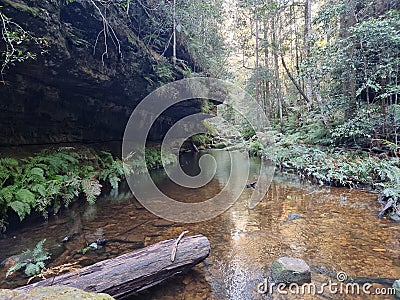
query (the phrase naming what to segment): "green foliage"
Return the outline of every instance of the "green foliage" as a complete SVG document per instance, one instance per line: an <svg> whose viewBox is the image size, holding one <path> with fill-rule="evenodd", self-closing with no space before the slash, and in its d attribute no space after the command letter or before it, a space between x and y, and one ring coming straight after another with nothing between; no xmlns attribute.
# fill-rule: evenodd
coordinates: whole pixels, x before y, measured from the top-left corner
<svg viewBox="0 0 400 300"><path fill-rule="evenodd" d="M227 147L227 145L225 143L221 142L220 143L216 143L215 145L212 146L216 149L223 149Z"/></svg>
<svg viewBox="0 0 400 300"><path fill-rule="evenodd" d="M224 18L225 12L221 2L213 0L196 0L192 1L177 1L177 18L179 22L177 27L178 35L185 43L186 47L197 67L206 73L216 75L220 75L226 72L226 55L227 51L224 38L220 35L223 29L223 23L220 19Z"/></svg>
<svg viewBox="0 0 400 300"><path fill-rule="evenodd" d="M17 260L16 264L9 268L6 273L6 277L19 270L24 269L25 275L29 277L40 273L45 267L45 261L50 258L50 254L45 250L44 245L46 239L42 239L44 240L39 241L33 250L27 249L21 254L17 256Z"/></svg>
<svg viewBox="0 0 400 300"><path fill-rule="evenodd" d="M115 160L111 154L107 152L102 152L96 156L96 160L94 165L89 164L85 157L71 151L61 150L54 152L46 150L34 156L23 159L19 161L9 158L4 158L0 159L0 207L1 217L5 217L9 209L15 211L22 220L33 211L41 212L46 219L49 207L52 207L56 214L62 205L69 206L71 202L82 194L89 203L93 204L98 196L100 195L102 186L99 181L105 182L109 182L113 189L117 189L120 179L124 176L125 172L129 173L120 160Z"/></svg>
<svg viewBox="0 0 400 300"><path fill-rule="evenodd" d="M133 173L143 173L147 170L151 170L158 169L163 167L163 162L161 154L161 150L156 148L150 147L145 148L145 153L141 153L140 149L133 153L132 157L124 161L124 165L129 166ZM168 165L177 162L177 158L174 154L170 153L164 153L163 157L164 161L164 165ZM139 159L139 155L134 155L139 152L141 158L144 154L145 160Z"/></svg>
<svg viewBox="0 0 400 300"><path fill-rule="evenodd" d="M276 157L270 157L282 168L295 170L301 177L306 177L314 180L319 183L327 184L337 186L342 186L355 187L365 185L370 186L379 190L388 185L397 184L400 172L400 160L397 158L392 158L382 159L378 157L362 151L351 152L344 149L334 148L319 147L294 143L289 144L283 136L278 141L274 152ZM265 153L272 153L270 150Z"/></svg>
<svg viewBox="0 0 400 300"><path fill-rule="evenodd" d="M191 137L191 141L197 145L198 146L203 146L207 145L211 141L209 136L206 134L198 134Z"/></svg>
<svg viewBox="0 0 400 300"><path fill-rule="evenodd" d="M97 156L97 160L100 166L101 172L100 170L99 179L102 181L108 181L113 189L117 190L121 179L125 174L129 174L133 171L121 162L123 161L116 159L114 159L111 153L104 151L100 153L102 154Z"/></svg>
<svg viewBox="0 0 400 300"><path fill-rule="evenodd" d="M211 111L213 107L212 102L206 99L204 100L203 100L201 108L201 112L207 114L211 113Z"/></svg>
<svg viewBox="0 0 400 300"><path fill-rule="evenodd" d="M397 132L400 124L396 107L398 102L397 97L399 93L398 74L400 67L400 13L396 9L378 13L373 9L377 6L366 0L344 1L327 1L319 10L314 20L315 34L313 46L307 60L303 61L300 70L300 77L309 79L313 82L314 88L319 90L322 99L312 111L323 116L329 129L328 135L336 145L356 145L369 147L375 135L382 137L391 142L397 144ZM351 25L347 29L336 25L344 22L346 18L353 20Z"/></svg>
<svg viewBox="0 0 400 300"><path fill-rule="evenodd" d="M166 63L159 63L155 65L153 65L153 69L155 73L158 78L157 82L161 83L165 83L163 84L170 82L174 80L173 65Z"/></svg>
<svg viewBox="0 0 400 300"><path fill-rule="evenodd" d="M254 135L255 137L256 133L254 129L249 122L245 121L244 122L240 128L240 132L244 140L250 140Z"/></svg>
<svg viewBox="0 0 400 300"><path fill-rule="evenodd" d="M207 134L213 136L211 135L215 135L217 132L215 128L206 121L203 121L203 124L207 130Z"/></svg>
<svg viewBox="0 0 400 300"><path fill-rule="evenodd" d="M47 41L42 38L38 38L34 36L20 26L2 12L2 6L0 6L0 29L4 46L0 52L1 63L0 74L2 80L4 83L3 77L6 70L17 63L36 58L36 52L29 50L28 45L35 44L40 50L41 54L45 53L48 45ZM6 1L6 3L19 10L27 11L35 15L38 13L38 9L17 3L14 1Z"/></svg>
<svg viewBox="0 0 400 300"><path fill-rule="evenodd" d="M158 169L163 167L163 163L161 155L161 150L154 148L146 148L145 151L145 159L147 167L149 170L154 169ZM176 156L170 153L166 153L164 158L164 164L166 164L167 165L177 161Z"/></svg>
<svg viewBox="0 0 400 300"><path fill-rule="evenodd" d="M251 156L259 156L261 157L264 153L264 148L260 141L256 140L255 141L251 141L250 144L248 151Z"/></svg>
<svg viewBox="0 0 400 300"><path fill-rule="evenodd" d="M174 11L176 12L175 17L177 44L177 62L175 67L183 64L183 73L187 76L192 76L192 71L187 69L187 64L194 65L198 70L213 74L220 74L225 70L226 62L225 57L226 51L223 38L221 35L222 24L221 19L224 10L219 1L211 0L177 1L167 1L159 2L145 0L143 1L124 1L119 2L136 22L139 26L135 28L147 48L157 53L160 56L159 63L167 56L171 57L172 40L174 27ZM162 63L155 66L155 70L162 82L170 81L171 67ZM147 75L147 80L154 83L159 81ZM185 63L182 59L188 60Z"/></svg>

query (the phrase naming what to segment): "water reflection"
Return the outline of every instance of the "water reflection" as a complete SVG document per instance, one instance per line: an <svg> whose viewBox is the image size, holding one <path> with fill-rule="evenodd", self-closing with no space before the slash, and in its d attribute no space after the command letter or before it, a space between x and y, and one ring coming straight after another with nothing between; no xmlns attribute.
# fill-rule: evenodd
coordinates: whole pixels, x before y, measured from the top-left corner
<svg viewBox="0 0 400 300"><path fill-rule="evenodd" d="M43 237L47 238L47 244L53 254L51 266L74 262L85 265L104 259L114 257L132 250L129 244L118 243L110 244L100 251L80 255L75 252L97 237L118 238L133 241L140 241L147 245L169 238L175 238L184 230L190 230L191 234L203 234L210 239L212 249L210 257L188 273L179 275L131 299L147 299L228 299L232 300L247 299L365 299L365 295L341 295L305 296L259 295L256 291L256 285L269 275L269 266L277 258L284 255L302 258L315 267L322 266L333 272L344 271L350 276L400 278L400 234L398 225L376 218L376 195L362 191L317 186L301 182L294 177L277 174L265 198L253 210L248 209L248 200L252 193L252 189L245 189L237 201L229 210L209 221L193 224L178 224L159 219L141 207L139 203L127 194L103 197L95 207L81 205L64 212L61 216L51 218L49 222L14 232L0 242L0 258L18 253L28 247L32 247ZM178 187L164 176L162 171L151 174L161 190L171 196L186 201L200 202L220 192L226 181L230 167L225 161L226 165L216 172L214 179L203 188L192 190ZM184 168L194 174L199 171L188 153L183 159ZM26 283L23 279L17 277L10 280L1 280L1 287L11 287ZM313 282L319 285L332 278L325 275L312 272ZM61 239L72 231L78 234L71 243L62 244ZM250 170L250 178L259 171L259 161L253 159ZM293 220L287 219L290 213L300 214L301 218ZM387 297L368 296L372 299L391 299ZM5 270L1 270L0 277L4 278ZM221 158L216 154L216 160Z"/></svg>

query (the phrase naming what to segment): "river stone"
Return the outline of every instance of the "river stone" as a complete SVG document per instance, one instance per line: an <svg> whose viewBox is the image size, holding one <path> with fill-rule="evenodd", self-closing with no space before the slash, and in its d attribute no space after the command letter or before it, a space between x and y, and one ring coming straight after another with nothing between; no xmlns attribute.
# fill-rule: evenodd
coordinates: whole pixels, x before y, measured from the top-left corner
<svg viewBox="0 0 400 300"><path fill-rule="evenodd" d="M397 213L393 213L389 215L389 217L392 221L400 223L400 217Z"/></svg>
<svg viewBox="0 0 400 300"><path fill-rule="evenodd" d="M279 283L299 283L299 284L311 281L311 275L310 268L304 260L297 258L286 257L282 257L274 261L271 266L271 276L274 282Z"/></svg>
<svg viewBox="0 0 400 300"><path fill-rule="evenodd" d="M397 280L394 282L392 287L395 289L395 294L397 298L400 298L400 279L398 280Z"/></svg>
<svg viewBox="0 0 400 300"><path fill-rule="evenodd" d="M28 291L9 290L5 289L0 289L0 299L5 300L33 300L31 299L40 300L55 300L53 299L62 300L84 299L87 300L113 300L114 298L106 294L102 294L90 293L83 291L79 289L65 286L54 286L52 287L44 287L34 288Z"/></svg>
<svg viewBox="0 0 400 300"><path fill-rule="evenodd" d="M288 220L290 221L303 218L300 214L294 213L290 213L288 216Z"/></svg>

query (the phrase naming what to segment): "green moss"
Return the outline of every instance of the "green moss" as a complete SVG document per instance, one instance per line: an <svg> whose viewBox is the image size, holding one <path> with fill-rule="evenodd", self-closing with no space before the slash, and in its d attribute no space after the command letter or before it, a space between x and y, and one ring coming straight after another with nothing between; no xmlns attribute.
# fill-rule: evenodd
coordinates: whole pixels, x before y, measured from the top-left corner
<svg viewBox="0 0 400 300"><path fill-rule="evenodd" d="M9 0L3 0L3 2L9 5L15 9L20 11L27 12L31 14L36 17L39 14L40 10L39 8L33 7L32 7L19 3Z"/></svg>

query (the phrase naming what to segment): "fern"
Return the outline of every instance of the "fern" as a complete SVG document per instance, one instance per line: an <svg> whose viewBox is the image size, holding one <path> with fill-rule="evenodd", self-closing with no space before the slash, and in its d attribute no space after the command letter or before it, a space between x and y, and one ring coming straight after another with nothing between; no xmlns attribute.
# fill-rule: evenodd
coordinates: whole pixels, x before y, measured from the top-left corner
<svg viewBox="0 0 400 300"><path fill-rule="evenodd" d="M121 179L115 176L111 176L113 177L109 177L109 181L112 187L112 189L117 190L119 185L120 180Z"/></svg>
<svg viewBox="0 0 400 300"><path fill-rule="evenodd" d="M27 214L30 214L31 210L30 205L26 203L19 201L14 201L10 203L10 207L17 213L21 221L24 219Z"/></svg>
<svg viewBox="0 0 400 300"><path fill-rule="evenodd" d="M25 158L20 161L8 158L0 158L0 218L5 218L9 209L16 212L21 220L34 210L41 213L47 219L48 209L52 205L56 213L62 205L67 206L82 193L83 193L89 203L94 203L101 192L101 185L99 180L109 182L113 189L117 189L121 179L128 170L121 161L117 160L108 152L101 152L92 163L88 164L93 155L79 155L73 152L71 148L63 148L55 152L45 150L34 156Z"/></svg>
<svg viewBox="0 0 400 300"><path fill-rule="evenodd" d="M39 241L33 250L28 249L23 252L18 256L19 260L16 264L8 269L6 273L6 277L7 277L16 271L20 270L25 267L24 272L27 276L32 276L38 274L46 267L44 262L50 258L50 255L44 247L44 242L45 244L46 239L42 239L44 240Z"/></svg>
<svg viewBox="0 0 400 300"><path fill-rule="evenodd" d="M97 179L92 179L94 178L90 179L86 179L82 180L82 190L85 194L85 196L87 200L90 204L94 204L96 200L97 196L99 196L101 193L101 188L102 186Z"/></svg>
<svg viewBox="0 0 400 300"><path fill-rule="evenodd" d="M20 270L21 269L27 265L27 262L25 261L20 261L16 263L13 266L8 269L6 273L6 277L10 276L10 275L16 271Z"/></svg>

